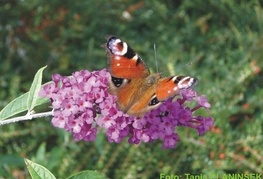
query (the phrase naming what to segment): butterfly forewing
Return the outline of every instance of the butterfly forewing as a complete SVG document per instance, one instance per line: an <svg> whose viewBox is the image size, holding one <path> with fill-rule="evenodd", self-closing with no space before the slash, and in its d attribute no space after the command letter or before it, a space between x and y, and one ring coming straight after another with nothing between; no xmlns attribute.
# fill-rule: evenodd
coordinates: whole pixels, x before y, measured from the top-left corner
<svg viewBox="0 0 263 179"><path fill-rule="evenodd" d="M169 77L161 78L158 82L158 84L156 88L156 96L159 101L163 101L167 100L167 99L179 94L181 89L186 89L191 87L198 81L196 80L198 79L187 76L172 76L174 77Z"/></svg>
<svg viewBox="0 0 263 179"><path fill-rule="evenodd" d="M127 43L113 36L109 36L108 39L106 46L106 50L108 55L108 64L111 75L115 77L128 79L139 78L147 76L150 74L148 67L146 65L139 56L135 53L133 49L127 45Z"/></svg>

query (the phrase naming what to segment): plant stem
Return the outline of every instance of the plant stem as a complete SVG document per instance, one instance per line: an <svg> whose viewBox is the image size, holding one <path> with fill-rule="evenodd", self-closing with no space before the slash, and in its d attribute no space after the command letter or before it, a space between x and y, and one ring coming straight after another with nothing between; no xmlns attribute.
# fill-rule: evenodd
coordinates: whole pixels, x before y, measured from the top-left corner
<svg viewBox="0 0 263 179"><path fill-rule="evenodd" d="M0 125L3 125L17 122L21 121L30 120L34 118L38 118L43 117L51 116L53 115L53 111L49 111L49 112L38 113L34 114L29 113L23 116L13 118L1 121L0 120Z"/></svg>

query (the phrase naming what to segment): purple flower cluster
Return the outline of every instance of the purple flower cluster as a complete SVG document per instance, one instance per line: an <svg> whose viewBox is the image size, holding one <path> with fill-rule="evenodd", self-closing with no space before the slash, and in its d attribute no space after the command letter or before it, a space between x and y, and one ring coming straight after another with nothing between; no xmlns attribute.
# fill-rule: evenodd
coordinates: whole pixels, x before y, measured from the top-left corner
<svg viewBox="0 0 263 179"><path fill-rule="evenodd" d="M100 127L106 129L106 134L109 142L121 142L125 137L129 137L128 142L138 144L141 142L151 142L158 139L163 141L163 148L174 148L179 139L179 137L175 131L176 126L186 126L196 129L201 136L205 133L213 126L213 121L212 117L194 116L193 113L200 108L210 109L210 105L204 96L197 96L197 93L191 89L181 91L181 98L174 99L170 99L165 102L158 108L147 113L142 117L132 117L118 110L116 103L116 97L108 93L108 82L110 78L110 74L105 70L91 72L84 70L73 73L70 77L54 74L52 77L53 82L44 85L39 94L40 96L50 98L54 111L54 115L52 119L52 124L56 127L63 128L73 134L75 140L79 140L92 141L96 139L97 129ZM190 101L196 101L196 106L192 108L185 106Z"/></svg>

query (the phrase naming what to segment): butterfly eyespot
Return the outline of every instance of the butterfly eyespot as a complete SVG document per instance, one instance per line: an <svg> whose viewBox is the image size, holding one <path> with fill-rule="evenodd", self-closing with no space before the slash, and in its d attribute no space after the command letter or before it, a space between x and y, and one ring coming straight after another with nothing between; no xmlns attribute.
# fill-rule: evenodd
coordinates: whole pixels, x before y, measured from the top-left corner
<svg viewBox="0 0 263 179"><path fill-rule="evenodd" d="M111 80L114 85L114 86L119 87L123 84L124 79L120 78L117 78L112 76L111 79Z"/></svg>
<svg viewBox="0 0 263 179"><path fill-rule="evenodd" d="M108 40L107 44L107 48L109 49L112 54L117 55L123 56L126 55L128 46L126 43L115 37L110 37Z"/></svg>
<svg viewBox="0 0 263 179"><path fill-rule="evenodd" d="M174 76L174 80L173 78L175 84L178 84L179 89L186 89L193 86L193 85L197 83L198 79L196 78L191 77L187 76L176 76L175 78Z"/></svg>
<svg viewBox="0 0 263 179"><path fill-rule="evenodd" d="M131 80L127 79L119 78L111 76L111 80L115 87L119 87L125 84L126 84L130 83Z"/></svg>
<svg viewBox="0 0 263 179"><path fill-rule="evenodd" d="M154 106L160 103L160 102L155 95L151 100L148 105L150 106Z"/></svg>

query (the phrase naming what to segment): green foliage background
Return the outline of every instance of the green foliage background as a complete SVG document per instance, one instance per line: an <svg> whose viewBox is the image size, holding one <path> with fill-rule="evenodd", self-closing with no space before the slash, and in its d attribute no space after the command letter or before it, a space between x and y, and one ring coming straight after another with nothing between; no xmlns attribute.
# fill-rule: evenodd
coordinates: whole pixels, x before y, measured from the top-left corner
<svg viewBox="0 0 263 179"><path fill-rule="evenodd" d="M195 131L179 127L178 131L181 137L181 141L174 150L162 150L160 141L149 144L131 145L125 140L120 144L108 143L102 131L95 142L91 143L73 141L71 135L50 125L50 118L33 120L4 126L0 126L0 178L29 178L22 158L27 158L46 167L59 178L63 178L77 172L84 170L97 170L110 178L158 178L160 174L204 174L253 173L263 173L263 153L262 149L263 139L262 129L263 125L262 101L263 91L263 75L262 71L263 63L263 3L259 0L244 1L240 0L195 0L176 1L170 0L159 1L151 0L147 1L119 0L106 1L100 0L59 1L29 0L0 0L0 109L13 99L28 91L34 75L41 66L48 65L44 73L44 82L50 81L52 73L58 73L68 75L81 69L95 70L107 67L104 49L100 48L105 41L105 36L111 34L118 36L130 44L141 56L150 67L155 71L155 62L153 44L157 44L157 52L160 71L175 74L185 74L197 77L200 81L195 89L201 94L205 94L213 107L209 114L215 118L215 127L203 137L199 137ZM43 108L38 111L50 109Z"/></svg>

